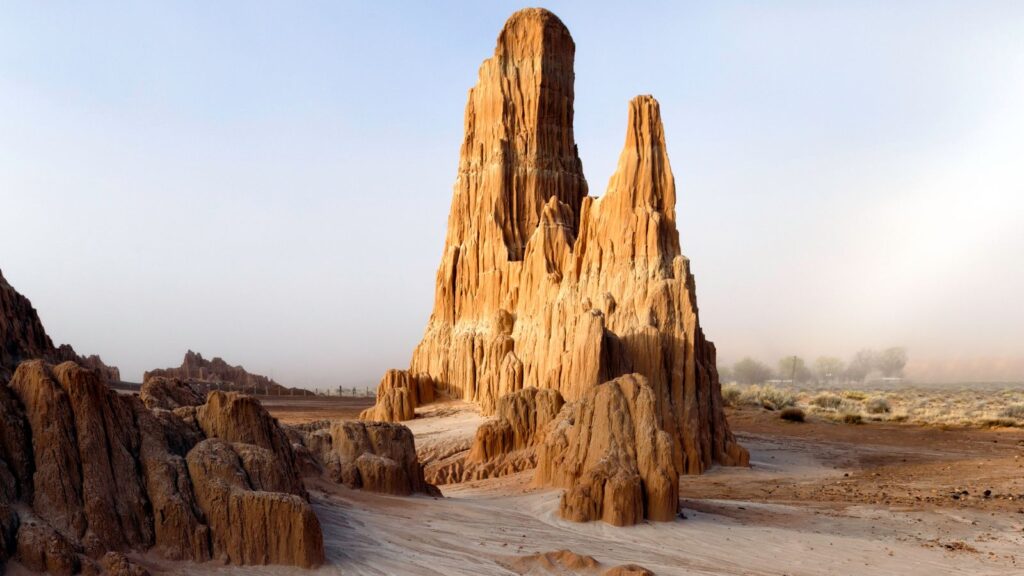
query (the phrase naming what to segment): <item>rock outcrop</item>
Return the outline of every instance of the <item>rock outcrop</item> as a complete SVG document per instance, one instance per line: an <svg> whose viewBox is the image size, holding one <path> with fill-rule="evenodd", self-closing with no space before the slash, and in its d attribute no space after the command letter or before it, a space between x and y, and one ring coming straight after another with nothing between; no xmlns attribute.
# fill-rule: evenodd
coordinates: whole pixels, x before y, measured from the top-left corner
<svg viewBox="0 0 1024 576"><path fill-rule="evenodd" d="M625 144L605 195L589 198L573 134L574 41L561 21L545 9L525 9L513 14L499 36L494 55L480 67L478 84L470 91L465 114L465 133L442 259L437 275L433 313L406 372L430 381L440 393L478 403L485 416L497 412L501 397L529 387L556 390L568 402L587 399L600 384L628 374L642 374L654 402L642 415L667 436L671 468L682 474L699 474L712 464L746 465L749 454L737 444L726 421L712 344L701 330L690 261L681 254L675 214L676 192L657 100L641 95L629 102ZM411 395L386 388L368 418L392 420L409 417ZM493 427L487 434L504 440L507 432Z"/></svg>
<svg viewBox="0 0 1024 576"><path fill-rule="evenodd" d="M0 384L0 559L10 558L31 570L62 574L82 572L141 573L120 552L151 550L170 560L222 560L230 563L314 566L323 562L322 535L295 466L295 457L281 427L251 398L215 392L208 403L171 411L147 408L137 396L120 395L107 387L97 372L68 361L55 367L38 360L21 363L8 384Z"/></svg>
<svg viewBox="0 0 1024 576"><path fill-rule="evenodd" d="M147 408L154 409L174 410L178 408L201 405L205 402L206 394L200 387L188 382L184 382L176 378L160 377L150 377L140 388L140 398Z"/></svg>
<svg viewBox="0 0 1024 576"><path fill-rule="evenodd" d="M99 356L93 355L86 357L79 356L70 345L66 344L56 347L44 329L37 312L28 299L16 291L0 273L0 381L6 381L23 360L41 359L54 364L71 361L97 371L105 382L120 382L120 374L118 368L105 365Z"/></svg>
<svg viewBox="0 0 1024 576"><path fill-rule="evenodd" d="M299 388L288 388L263 375L249 373L241 366L232 366L218 356L209 361L198 353L188 350L181 365L177 368L157 369L145 372L143 378L144 384L154 378L170 378L187 382L200 393L205 393L211 390L232 391L250 394L304 396L315 394L311 391Z"/></svg>
<svg viewBox="0 0 1024 576"><path fill-rule="evenodd" d="M375 405L363 411L360 415L361 420L389 422L398 422L410 420L415 417L415 407L420 405L429 403L434 400L434 386L432 380L427 375L412 375L408 371L392 369L387 371L378 386Z"/></svg>
<svg viewBox="0 0 1024 576"><path fill-rule="evenodd" d="M323 422L299 427L291 427L291 431L299 437L302 445L316 461L318 466L306 468L313 474L323 473L331 480L352 488L403 496L419 493L441 496L436 487L426 482L423 469L418 460L413 435L409 428L400 424L377 422Z"/></svg>
<svg viewBox="0 0 1024 576"><path fill-rule="evenodd" d="M539 486L559 486L567 489L561 500L560 512L563 517L577 521L601 520L619 526L636 524L644 519L668 522L677 516L679 496L679 475L672 453L672 437L659 424L656 414L657 403L654 391L642 375L630 374L590 388L585 396L569 405L548 427L537 456L538 463L534 481Z"/></svg>

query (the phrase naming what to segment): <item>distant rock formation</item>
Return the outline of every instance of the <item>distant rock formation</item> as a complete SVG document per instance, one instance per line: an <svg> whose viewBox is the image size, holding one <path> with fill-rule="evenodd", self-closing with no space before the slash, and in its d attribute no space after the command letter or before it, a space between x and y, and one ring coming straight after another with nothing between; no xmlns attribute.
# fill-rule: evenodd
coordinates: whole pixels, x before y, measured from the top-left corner
<svg viewBox="0 0 1024 576"><path fill-rule="evenodd" d="M251 394L286 395L300 396L313 395L312 391L299 388L288 388L263 375L249 373L241 366L232 366L219 357L215 357L211 360L205 360L201 354L188 350L180 367L176 368L156 369L144 373L143 380L144 384L153 378L175 378L189 383L202 393L212 390L233 391Z"/></svg>
<svg viewBox="0 0 1024 576"><path fill-rule="evenodd" d="M320 422L288 427L293 440L298 442L314 461L305 467L311 475L322 474L334 482L346 485L351 488L402 496L418 493L441 496L436 487L426 482L423 469L418 460L413 435L408 427L398 424L378 422Z"/></svg>
<svg viewBox="0 0 1024 576"><path fill-rule="evenodd" d="M0 562L14 561L33 571L66 574L116 569L125 574L138 572L120 552L151 550L167 559L204 561L214 559L233 564L285 564L312 568L325 560L320 526L300 480L291 446L278 424L252 397L214 392L205 404L171 411L147 408L137 396L117 394L103 383L97 373L69 361L55 367L40 361L22 362L8 384L0 384Z"/></svg>
<svg viewBox="0 0 1024 576"><path fill-rule="evenodd" d="M604 197L589 197L573 133L574 43L564 24L547 10L531 8L514 13L500 33L494 55L480 67L478 84L470 91L465 114L465 133L443 255L436 279L434 307L423 338L414 351L408 372L388 373L368 418L395 421L411 417L417 401L404 381L430 382L439 393L478 403L485 416L497 412L502 397L529 388L557 390L566 402L590 402L601 384L628 374L639 374L654 403L643 407L644 430L655 429L667 437L667 469L682 474L699 474L712 464L746 465L748 452L737 444L726 422L712 343L706 340L700 325L690 261L681 254L675 214L676 192L657 100L641 95L629 102L625 145ZM494 440L504 442L506 432L493 428Z"/></svg>
<svg viewBox="0 0 1024 576"><path fill-rule="evenodd" d="M0 381L7 380L21 362L26 360L41 359L55 364L67 361L72 361L98 372L105 382L120 382L120 374L118 368L105 365L99 356L93 355L86 357L79 356L70 345L55 346L43 327L37 312L28 299L16 291L7 281L0 271Z"/></svg>

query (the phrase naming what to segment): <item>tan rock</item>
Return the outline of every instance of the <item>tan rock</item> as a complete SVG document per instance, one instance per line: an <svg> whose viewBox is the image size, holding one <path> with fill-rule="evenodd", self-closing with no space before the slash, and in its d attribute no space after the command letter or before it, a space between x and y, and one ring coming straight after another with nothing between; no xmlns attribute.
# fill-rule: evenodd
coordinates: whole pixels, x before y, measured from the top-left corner
<svg viewBox="0 0 1024 576"><path fill-rule="evenodd" d="M0 565L11 555L28 569L54 573L143 574L120 553L151 550L168 559L205 561L215 556L234 563L287 563L309 567L323 561L323 545L318 522L306 499L291 447L283 430L253 398L214 393L212 404L180 408L175 411L147 408L139 397L117 394L105 385L98 372L69 362L53 367L39 360L21 363L9 384L0 384L0 554ZM204 440L205 431L235 440L253 442L229 444L219 439ZM228 447L207 458L209 442Z"/></svg>
<svg viewBox="0 0 1024 576"><path fill-rule="evenodd" d="M290 476L290 488L285 492L306 496L298 471L296 460L290 441L278 423L255 398L232 392L227 393L215 391L208 394L206 404L196 408L196 421L207 438L218 438L229 442L250 444L270 450L286 465L281 469Z"/></svg>
<svg viewBox="0 0 1024 576"><path fill-rule="evenodd" d="M559 486L567 489L561 500L560 512L563 517L577 521L601 520L617 526L636 524L644 519L667 521L675 519L678 508L678 472L674 464L671 436L657 424L655 393L643 376L633 373L591 388L585 396L565 408L556 420L549 425L543 442L539 447L535 483L542 486Z"/></svg>
<svg viewBox="0 0 1024 576"><path fill-rule="evenodd" d="M387 370L378 386L376 405L365 410L360 414L360 419L365 421L398 422L410 420L415 417L415 407L434 401L434 383L427 375L414 375L405 370Z"/></svg>
<svg viewBox="0 0 1024 576"><path fill-rule="evenodd" d="M434 307L423 337L412 356L408 374L425 375L436 389L456 398L477 402L485 415L497 413L501 397L525 388L556 389L566 401L580 400L605 381L634 372L644 376L654 397L648 416L668 436L670 461L678 473L700 473L713 463L746 465L748 454L736 442L726 422L715 364L715 349L700 329L693 274L680 250L675 211L676 192L657 101L644 95L629 102L625 145L604 196L589 198L573 135L573 64L575 45L559 18L543 9L525 9L513 15L500 33L493 57L484 62L466 105L465 132L444 250L436 278ZM416 403L410 388L389 384L396 377L386 376L375 408L364 414L367 419L397 420L410 418ZM473 462L486 463L516 445L516 430L499 421L484 429ZM609 475L616 498L633 498L632 484L617 474ZM446 474L465 477L472 461L449 463Z"/></svg>
<svg viewBox="0 0 1024 576"><path fill-rule="evenodd" d="M323 540L319 522L307 501L302 496L276 491L261 491L261 483L267 482L270 488L280 488L285 484L284 473L274 474L268 471L281 464L272 450L255 446L229 443L221 439L211 438L198 444L187 456L188 470L195 487L196 499L210 527L214 557L233 564L286 564L307 568L319 566L324 560Z"/></svg>
<svg viewBox="0 0 1024 576"><path fill-rule="evenodd" d="M439 490L424 480L424 471L418 459L413 435L407 426L393 423L350 421L351 422L320 423L314 426L295 427L291 430L302 433L303 445L316 460L319 468L331 480L354 488L396 495L409 495L415 493L422 493L439 496Z"/></svg>
<svg viewBox="0 0 1024 576"><path fill-rule="evenodd" d="M143 383L140 392L140 397L147 407L152 409L159 408L170 410L188 406L198 406L204 404L206 394L192 384L176 378L160 377L151 377Z"/></svg>
<svg viewBox="0 0 1024 576"><path fill-rule="evenodd" d="M312 391L299 388L289 388L278 383L267 376L251 373L241 366L232 366L221 358L215 357L211 360L207 360L199 353L188 350L180 366L176 368L157 369L145 372L143 378L144 384L153 378L173 378L187 383L203 394L211 390L230 391L251 394L304 396L313 395Z"/></svg>
<svg viewBox="0 0 1024 576"><path fill-rule="evenodd" d="M34 518L27 518L22 521L17 534L17 547L16 560L30 570L38 572L45 572L54 576L69 576L78 572L80 565L80 561L73 545L60 533L46 523Z"/></svg>

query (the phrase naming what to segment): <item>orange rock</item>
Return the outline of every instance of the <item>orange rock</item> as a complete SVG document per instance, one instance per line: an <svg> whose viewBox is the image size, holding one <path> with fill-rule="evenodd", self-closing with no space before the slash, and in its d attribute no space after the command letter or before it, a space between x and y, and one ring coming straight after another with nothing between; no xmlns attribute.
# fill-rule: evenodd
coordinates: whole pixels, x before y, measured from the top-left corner
<svg viewBox="0 0 1024 576"><path fill-rule="evenodd" d="M188 470L195 487L196 499L211 529L213 556L234 564L287 564L307 568L319 566L324 560L323 540L320 525L312 509L303 497L282 491L289 486L288 472L281 469L281 462L271 450L241 443L232 445L222 439L210 438L198 444L187 456Z"/></svg>
<svg viewBox="0 0 1024 576"><path fill-rule="evenodd" d="M629 102L625 145L604 197L589 198L573 135L573 64L575 45L560 19L540 8L515 12L502 30L493 56L482 64L477 85L470 91L465 114L465 133L442 259L436 278L434 307L423 337L413 354L408 374L424 375L437 389L457 398L478 402L485 416L496 413L501 397L526 388L553 389L568 401L583 399L600 383L633 372L644 376L654 396L650 416L669 438L669 458L677 473L700 473L713 463L746 465L748 454L736 442L726 422L715 363L715 349L701 331L690 262L681 254L675 214L676 192L657 101L642 95ZM389 374L384 378L376 407L363 414L366 419L395 420L410 419L417 403L411 386L398 385L402 377ZM515 431L499 421L484 430L474 460L485 461L491 452L506 453ZM620 497L633 494L623 483Z"/></svg>
<svg viewBox="0 0 1024 576"><path fill-rule="evenodd" d="M328 469L334 470L335 479L357 488L399 495L408 495L416 492L439 495L436 489L425 481L423 470L418 460L413 435L405 425L375 422L342 422L333 424L330 429L329 451L326 457Z"/></svg>
<svg viewBox="0 0 1024 576"><path fill-rule="evenodd" d="M659 426L655 392L641 374L630 374L590 388L584 397L567 406L549 426L543 442L539 447L535 483L542 486L559 486L567 489L561 500L560 512L563 517L577 521L601 520L617 526L636 524L644 519L670 521L675 518L678 508L678 473L672 453L673 445L670 434Z"/></svg>
<svg viewBox="0 0 1024 576"><path fill-rule="evenodd" d="M69 362L54 367L37 360L20 364L9 384L0 385L0 563L12 556L28 569L59 574L82 573L141 574L145 571L127 561L119 552L151 550L168 559L205 561L216 556L232 563L280 563L314 567L323 561L323 545L318 520L309 505L286 434L253 398L214 392L208 404L168 410L147 408L139 397L117 394L105 385L98 372Z"/></svg>

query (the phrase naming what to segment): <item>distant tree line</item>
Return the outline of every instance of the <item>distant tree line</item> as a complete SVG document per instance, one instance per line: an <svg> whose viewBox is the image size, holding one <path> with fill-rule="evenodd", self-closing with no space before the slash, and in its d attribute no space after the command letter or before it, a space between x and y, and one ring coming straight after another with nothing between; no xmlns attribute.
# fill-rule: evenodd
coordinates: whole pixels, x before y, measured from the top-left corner
<svg viewBox="0 0 1024 576"><path fill-rule="evenodd" d="M796 355L780 358L774 369L769 365L749 357L744 358L730 367L719 367L720 382L734 381L741 384L760 384L773 380L790 381L801 384L813 383L826 384L853 383L862 383L870 377L901 378L908 359L906 349L902 347L891 347L880 351L869 349L862 349L852 356L848 362L834 356L821 356L814 361L813 366L808 366L804 359Z"/></svg>

